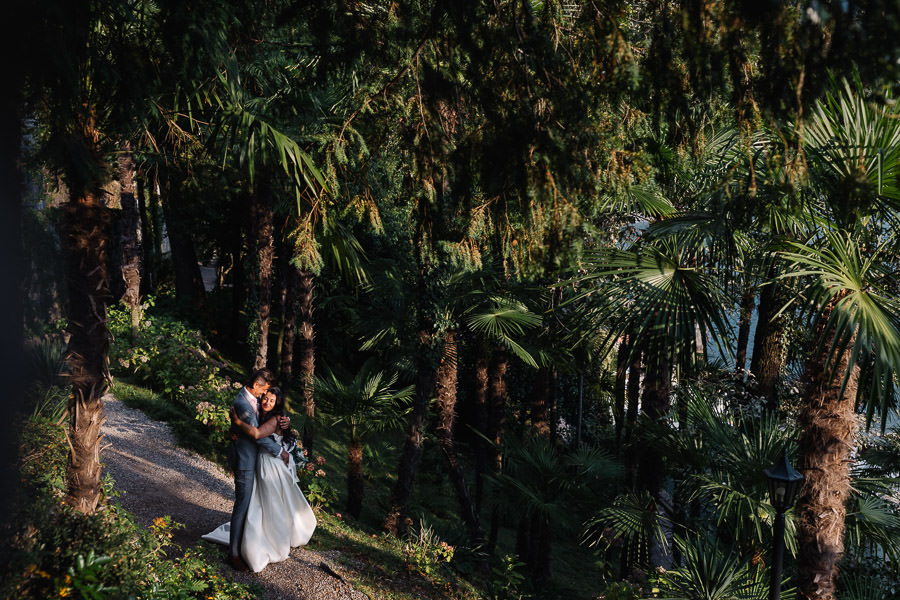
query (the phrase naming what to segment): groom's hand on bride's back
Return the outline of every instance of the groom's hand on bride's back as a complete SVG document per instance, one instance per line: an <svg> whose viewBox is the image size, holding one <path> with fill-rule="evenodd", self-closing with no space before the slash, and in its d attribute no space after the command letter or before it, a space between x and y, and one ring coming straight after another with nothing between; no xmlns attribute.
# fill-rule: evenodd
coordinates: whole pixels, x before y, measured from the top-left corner
<svg viewBox="0 0 900 600"><path fill-rule="evenodd" d="M276 418L278 418L279 428L283 430L290 428L290 418L285 415L280 415Z"/></svg>

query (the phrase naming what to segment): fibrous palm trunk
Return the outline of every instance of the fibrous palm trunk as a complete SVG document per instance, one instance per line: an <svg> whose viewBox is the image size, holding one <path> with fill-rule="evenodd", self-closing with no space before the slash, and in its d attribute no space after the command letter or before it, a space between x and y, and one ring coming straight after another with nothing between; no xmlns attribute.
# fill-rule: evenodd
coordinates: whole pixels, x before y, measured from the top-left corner
<svg viewBox="0 0 900 600"><path fill-rule="evenodd" d="M671 367L666 340L662 338L650 340L645 355L645 366L644 391L641 404L641 411L649 421L661 422L670 411ZM638 451L639 460L637 476L639 488L648 491L655 500L657 513L665 519L670 511L669 497L664 487L666 475L664 458L649 439L642 439ZM655 537L650 549L650 559L654 566L668 567L671 559Z"/></svg>
<svg viewBox="0 0 900 600"><path fill-rule="evenodd" d="M810 356L804 368L804 394L800 412L799 465L806 478L797 503L798 573L798 589L803 599L810 600L830 600L834 597L838 563L843 553L843 533L850 488L849 468L857 426L854 407L859 375L859 365L850 366L852 342L829 363L828 358L829 346L824 342L825 326L834 306L833 301L820 316L815 333L821 349ZM847 378L843 394L840 388Z"/></svg>
<svg viewBox="0 0 900 600"><path fill-rule="evenodd" d="M313 319L314 315L314 273L310 270L306 269L299 271L297 288L299 325L298 329L299 335L295 342L297 346L296 350L299 355L300 379L303 393L305 421L303 436L304 447L311 452L314 442L315 430L314 426L315 408L314 382L315 376L315 332Z"/></svg>
<svg viewBox="0 0 900 600"><path fill-rule="evenodd" d="M534 431L540 435L550 435L550 426L552 395L552 371L550 367L541 367L535 374L532 386L530 402L531 424Z"/></svg>
<svg viewBox="0 0 900 600"><path fill-rule="evenodd" d="M363 445L361 440L357 437L352 437L348 446L347 481L347 512L358 520L362 511L364 491L364 481L362 472L363 450Z"/></svg>
<svg viewBox="0 0 900 600"><path fill-rule="evenodd" d="M488 405L489 383L489 365L488 346L482 342L479 346L479 353L476 359L474 375L475 379L474 398L475 407L473 424L478 434L474 440L475 462L476 469L475 490L475 502L476 512L480 512L483 497L484 475L488 468L488 458L486 442L481 436L488 436Z"/></svg>
<svg viewBox="0 0 900 600"><path fill-rule="evenodd" d="M497 472L502 471L503 457L501 449L505 432L507 391L506 377L509 361L508 353L503 347L497 347L492 358L489 369L489 403L487 436L493 443L493 469ZM489 554L493 553L498 539L501 516L500 505L496 503L492 509L490 530L486 549Z"/></svg>
<svg viewBox="0 0 900 600"><path fill-rule="evenodd" d="M438 413L437 418L436 435L449 470L450 478L460 506L461 515L473 539L482 539L483 535L462 468L457 457L453 436L457 396L458 369L457 362L458 348L457 333L451 330L446 333L440 363L436 371L435 386Z"/></svg>
<svg viewBox="0 0 900 600"><path fill-rule="evenodd" d="M251 226L255 229L253 236L256 248L258 269L256 278L258 303L257 310L256 332L258 333L254 362L254 369L266 368L268 361L268 343L271 308L271 292L274 261L274 219L272 190L268 180L260 175L253 196Z"/></svg>
<svg viewBox="0 0 900 600"><path fill-rule="evenodd" d="M91 514L96 510L101 496L100 430L104 421L102 399L108 380L107 362L109 337L106 321L106 308L109 297L108 286L108 270L111 214L109 210L101 206L93 194L67 204L65 209L63 229L66 259L66 274L69 292L69 327L70 337L67 355L72 389L69 401L70 425L68 435L70 454L67 475L66 501L80 512Z"/></svg>
<svg viewBox="0 0 900 600"><path fill-rule="evenodd" d="M614 389L614 409L613 413L615 426L615 445L617 454L620 452L623 432L625 423L625 408L627 375L631 349L630 337L626 336L621 342L618 348L617 355L617 362L616 375Z"/></svg>
<svg viewBox="0 0 900 600"><path fill-rule="evenodd" d="M155 278L153 267L155 260L152 253L152 233L146 200L146 185L144 177L135 177L135 183L136 199L140 225L141 237L141 279L140 294L145 296L153 292L153 282Z"/></svg>
<svg viewBox="0 0 900 600"><path fill-rule="evenodd" d="M141 316L140 301L141 279L141 224L134 189L134 163L129 142L123 142L117 162L120 187L120 204L122 213L120 222L122 255L121 275L124 282L124 293L122 299L130 311L131 321L131 337L133 341L138 335Z"/></svg>
<svg viewBox="0 0 900 600"><path fill-rule="evenodd" d="M747 348L748 346L752 315L755 308L755 292L754 288L748 285L742 296L740 305L738 335L736 352L735 373L741 373L746 370Z"/></svg>
<svg viewBox="0 0 900 600"><path fill-rule="evenodd" d="M750 369L758 383L760 394L767 399L767 405L770 410L776 410L779 402L777 388L780 380L784 353L784 337L786 322L786 316L777 314L783 305L783 285L777 282L773 282L761 288L757 326L754 342L754 349ZM777 274L773 267L769 273L771 278Z"/></svg>
<svg viewBox="0 0 900 600"><path fill-rule="evenodd" d="M296 333L296 317L298 309L298 297L299 275L297 269L285 258L282 264L282 326L279 361L280 367L280 377L283 382L291 381L293 374L294 348Z"/></svg>
<svg viewBox="0 0 900 600"><path fill-rule="evenodd" d="M407 432L398 467L398 476L392 491L387 514L383 526L389 532L396 536L401 535L407 526L409 500L422 448L422 436L434 379L433 375L434 371L429 357L433 342L432 325L423 306L418 304L418 351L416 355L417 369L414 399L412 409L409 414ZM420 298L425 298L425 279L426 265L419 265L417 288Z"/></svg>

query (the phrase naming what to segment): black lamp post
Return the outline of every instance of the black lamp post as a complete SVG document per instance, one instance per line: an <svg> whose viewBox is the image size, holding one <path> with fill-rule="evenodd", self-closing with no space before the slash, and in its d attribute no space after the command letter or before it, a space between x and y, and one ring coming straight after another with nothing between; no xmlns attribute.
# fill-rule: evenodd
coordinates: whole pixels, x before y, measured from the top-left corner
<svg viewBox="0 0 900 600"><path fill-rule="evenodd" d="M784 548L785 513L792 505L805 477L793 468L789 461L785 450L782 458L779 462L763 471L768 480L770 501L776 512L773 537L774 551L771 569L770 600L780 600L781 592L781 579Z"/></svg>

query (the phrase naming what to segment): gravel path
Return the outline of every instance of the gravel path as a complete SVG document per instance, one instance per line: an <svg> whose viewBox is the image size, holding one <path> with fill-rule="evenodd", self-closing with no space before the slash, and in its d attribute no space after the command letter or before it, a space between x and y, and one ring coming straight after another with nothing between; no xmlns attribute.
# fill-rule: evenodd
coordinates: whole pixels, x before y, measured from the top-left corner
<svg viewBox="0 0 900 600"><path fill-rule="evenodd" d="M166 424L153 421L140 411L127 407L110 395L104 398L104 409L107 420L102 430L104 435L103 461L105 468L115 480L121 504L132 513L140 524L149 525L155 517L168 515L186 528L174 531L174 541L182 547L191 547L203 535L229 519L234 495L233 478L215 464L191 452L176 446L175 438ZM265 600L369 600L367 595L354 589L341 578L331 556L302 548L294 548L287 560L269 565L257 574L237 572L224 564L226 553L222 546L222 571L238 582L247 583L255 582L265 589Z"/></svg>

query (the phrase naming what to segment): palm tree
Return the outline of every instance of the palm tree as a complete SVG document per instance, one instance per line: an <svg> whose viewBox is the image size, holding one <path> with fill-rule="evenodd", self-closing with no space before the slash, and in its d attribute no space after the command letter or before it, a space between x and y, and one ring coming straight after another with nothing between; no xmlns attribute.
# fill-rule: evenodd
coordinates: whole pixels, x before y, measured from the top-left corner
<svg viewBox="0 0 900 600"><path fill-rule="evenodd" d="M346 384L331 371L324 377L316 377L316 389L321 407L329 417L332 425L345 424L349 435L347 471L347 512L358 519L362 511L364 484L362 463L365 445L372 434L398 429L402 426L403 418L408 410L408 402L413 393L413 386L407 386L396 391L393 387L399 378L396 374L386 377L382 371L375 371L373 361L369 359Z"/></svg>
<svg viewBox="0 0 900 600"><path fill-rule="evenodd" d="M504 470L490 477L497 487L504 505L518 517L518 525L516 551L519 559L528 565L532 577L537 585L549 580L554 531L575 525L577 521L575 507L579 491L590 489L594 499L622 475L621 465L610 455L600 449L583 446L573 452L563 452L544 437L532 435L523 439L506 442Z"/></svg>
<svg viewBox="0 0 900 600"><path fill-rule="evenodd" d="M893 379L900 365L900 305L897 301L896 237L891 230L900 202L900 109L895 105L876 105L866 100L858 85L843 82L818 103L805 129L805 144L810 166L810 217L813 232L803 244L793 242L782 256L792 268L783 275L804 282L804 307L812 322L812 334L803 376L803 399L800 412L800 464L807 478L798 500L799 590L804 599L833 597L838 564L842 555L847 504L850 493L850 466L857 426L856 405L865 407L870 417L876 410L885 418L893 390Z"/></svg>

